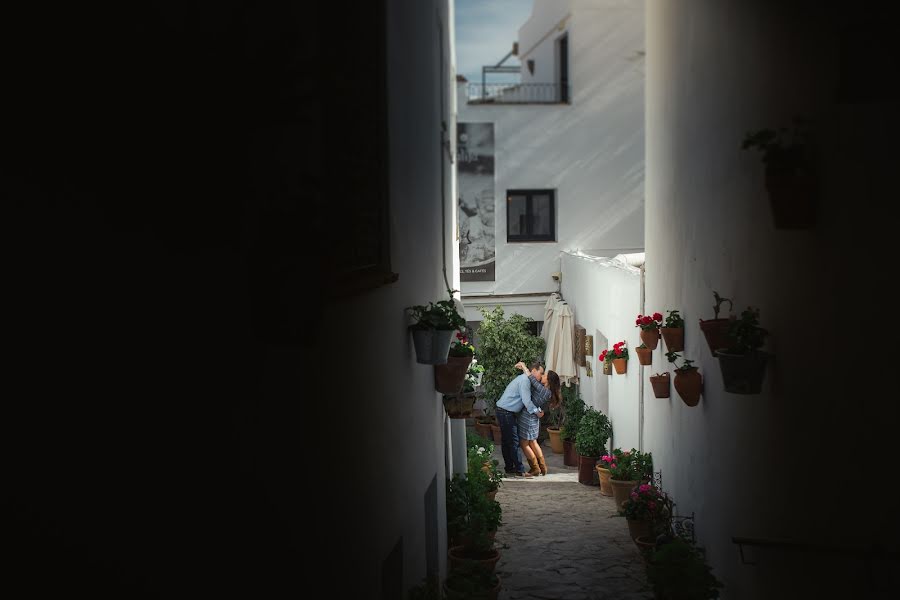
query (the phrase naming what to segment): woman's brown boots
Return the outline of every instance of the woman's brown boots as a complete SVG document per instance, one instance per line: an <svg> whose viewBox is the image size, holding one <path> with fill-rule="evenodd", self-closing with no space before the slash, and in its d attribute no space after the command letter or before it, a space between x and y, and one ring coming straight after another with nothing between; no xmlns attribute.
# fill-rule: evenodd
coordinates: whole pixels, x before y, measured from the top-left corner
<svg viewBox="0 0 900 600"><path fill-rule="evenodd" d="M537 461L540 471L540 475L547 475L548 471L545 461L544 456L543 455L535 457Z"/></svg>
<svg viewBox="0 0 900 600"><path fill-rule="evenodd" d="M537 458L528 458L526 457L531 468L528 472L530 475L535 476L542 474Z"/></svg>

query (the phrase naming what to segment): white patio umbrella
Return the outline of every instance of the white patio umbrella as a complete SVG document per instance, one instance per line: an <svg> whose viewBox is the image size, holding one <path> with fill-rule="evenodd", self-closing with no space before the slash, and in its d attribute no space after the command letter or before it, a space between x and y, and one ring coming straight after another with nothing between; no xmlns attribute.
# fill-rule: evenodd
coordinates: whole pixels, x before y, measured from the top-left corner
<svg viewBox="0 0 900 600"><path fill-rule="evenodd" d="M551 327L555 307L560 299L559 293L552 293L545 304L544 318L544 322L542 327L541 336L545 341L548 341L549 332Z"/></svg>
<svg viewBox="0 0 900 600"><path fill-rule="evenodd" d="M554 341L552 354L548 353L547 363L547 370L553 370L558 374L563 385L568 385L570 380L577 376L577 369L574 358L574 314L566 302L560 302L554 310L553 323L553 331L551 335Z"/></svg>

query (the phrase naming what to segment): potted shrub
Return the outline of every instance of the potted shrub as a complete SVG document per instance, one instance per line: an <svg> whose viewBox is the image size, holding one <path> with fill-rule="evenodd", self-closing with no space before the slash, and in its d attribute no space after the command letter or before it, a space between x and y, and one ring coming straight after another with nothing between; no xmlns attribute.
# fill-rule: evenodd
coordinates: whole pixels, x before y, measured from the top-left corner
<svg viewBox="0 0 900 600"><path fill-rule="evenodd" d="M730 342L726 349L718 350L717 354L726 392L739 394L760 394L768 358L772 355L761 350L768 332L759 325L759 310L749 307L741 313L741 317L732 322L729 328L728 335Z"/></svg>
<svg viewBox="0 0 900 600"><path fill-rule="evenodd" d="M479 343L478 352L479 360L484 369L482 384L482 394L487 405L492 410L496 402L502 395L509 381L520 373L514 365L521 361L527 364L541 356L544 352L545 342L542 338L531 334L525 326L534 319L515 314L506 318L502 306L492 310L481 308L483 319L478 328ZM499 440L495 435L494 442L499 444Z"/></svg>
<svg viewBox="0 0 900 600"><path fill-rule="evenodd" d="M479 468L464 477L458 474L448 481L446 494L447 500L448 535L452 545L449 551L450 569L475 567L493 571L499 558L499 552L494 546L494 536L502 521L500 504L488 497L489 479Z"/></svg>
<svg viewBox="0 0 900 600"><path fill-rule="evenodd" d="M684 350L684 335L685 323L678 310L669 310L663 326L660 331L668 351L673 351L680 352Z"/></svg>
<svg viewBox="0 0 900 600"><path fill-rule="evenodd" d="M464 330L466 323L464 318L457 311L456 302L452 295L453 291L449 290L450 299L427 304L411 306L406 309L416 322L408 328L412 333L417 359L420 364L438 365L447 363L450 347L454 332Z"/></svg>
<svg viewBox="0 0 900 600"><path fill-rule="evenodd" d="M654 395L657 398L670 398L670 377L668 372L663 373L657 373L651 376L650 375L650 380Z"/></svg>
<svg viewBox="0 0 900 600"><path fill-rule="evenodd" d="M451 342L446 363L435 365L434 372L435 389L439 392L449 395L455 395L462 389L470 365L475 356L475 349L464 332L457 332L455 338Z"/></svg>
<svg viewBox="0 0 900 600"><path fill-rule="evenodd" d="M561 434L561 420L563 405L556 409L545 406L545 417L547 421L547 425L546 429L549 438L552 451L557 454L564 454L564 449L563 440Z"/></svg>
<svg viewBox="0 0 900 600"><path fill-rule="evenodd" d="M625 340L615 343L612 351L607 358L612 357L612 363L616 373L621 375L626 373L627 367L627 363L629 356Z"/></svg>
<svg viewBox="0 0 900 600"><path fill-rule="evenodd" d="M653 471L652 462L652 453L644 453L633 448L629 451L624 451L620 449L614 449L612 455L613 461L609 463L610 476L610 482L617 507L621 511L632 490L641 483L646 483L651 480Z"/></svg>
<svg viewBox="0 0 900 600"><path fill-rule="evenodd" d="M499 466L499 461L493 458L494 445L488 440L476 434L467 434L466 438L467 448L467 473L469 478L475 477L479 478L485 494L490 500L494 500L497 492L503 483L503 473Z"/></svg>
<svg viewBox="0 0 900 600"><path fill-rule="evenodd" d="M656 598L662 600L703 600L719 598L719 590L724 586L712 573L704 558L702 551L691 543L678 536L671 536L663 543L658 543L648 562L647 571L647 578L652 587Z"/></svg>
<svg viewBox="0 0 900 600"><path fill-rule="evenodd" d="M646 366L652 365L652 350L647 347L645 343L641 343L635 350L639 360L639 364Z"/></svg>
<svg viewBox="0 0 900 600"><path fill-rule="evenodd" d="M563 461L565 466L578 467L579 463L578 457L575 447L577 433L583 416L587 408L575 386L570 387L562 386L563 402L561 415L560 436L563 441Z"/></svg>
<svg viewBox="0 0 900 600"><path fill-rule="evenodd" d="M672 516L674 504L667 494L647 483L640 484L631 491L628 498L624 502L620 514L626 518L631 536L634 541L639 537L655 540L658 535L668 532Z"/></svg>
<svg viewBox="0 0 900 600"><path fill-rule="evenodd" d="M699 319L700 328L703 332L709 348L713 356L719 348L724 348L728 343L728 339L727 335L729 324L734 317L724 318L719 318L720 307L724 302L728 302L729 306L729 314L732 309L732 302L729 298L722 297L715 291L713 291L715 301L714 310L714 319L707 320Z"/></svg>
<svg viewBox="0 0 900 600"><path fill-rule="evenodd" d="M494 572L474 565L464 565L450 571L443 584L444 600L497 600L501 587L500 577Z"/></svg>
<svg viewBox="0 0 900 600"><path fill-rule="evenodd" d="M605 349L599 354L598 359L602 365L602 373L605 375L612 375L613 368L612 367L612 355L609 349Z"/></svg>
<svg viewBox="0 0 900 600"><path fill-rule="evenodd" d="M656 349L660 338L660 327L662 323L662 315L657 312L651 316L637 315L636 326L641 328L640 338L646 348L652 351Z"/></svg>
<svg viewBox="0 0 900 600"><path fill-rule="evenodd" d="M692 360L684 359L682 365L675 368L674 386L685 404L690 407L696 406L699 402L700 396L702 392L702 377L698 370L698 367L692 365ZM674 364L681 356L673 351L666 353L668 360Z"/></svg>
<svg viewBox="0 0 900 600"><path fill-rule="evenodd" d="M615 462L614 457L610 455L603 455L600 458L596 466L599 478L600 490L601 495L608 496L613 496L612 486L610 482L611 478L611 474L610 465Z"/></svg>
<svg viewBox="0 0 900 600"><path fill-rule="evenodd" d="M762 160L765 167L765 185L768 193L774 224L777 229L803 229L815 225L817 190L810 131L806 120L795 117L791 128L782 127L777 130L766 128L747 133L742 143L742 149L746 150L754 148L762 154Z"/></svg>
<svg viewBox="0 0 900 600"><path fill-rule="evenodd" d="M606 445L612 434L612 427L607 415L588 406L580 420L576 437L576 450L579 460L578 482L588 485L596 485L595 477L598 475L595 470L596 463L600 456L604 454Z"/></svg>

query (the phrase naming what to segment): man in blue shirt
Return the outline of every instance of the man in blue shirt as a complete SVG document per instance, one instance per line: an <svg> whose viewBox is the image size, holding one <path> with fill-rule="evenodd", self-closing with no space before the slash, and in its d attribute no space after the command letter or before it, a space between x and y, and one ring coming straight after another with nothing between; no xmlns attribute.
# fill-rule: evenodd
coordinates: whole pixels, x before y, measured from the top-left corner
<svg viewBox="0 0 900 600"><path fill-rule="evenodd" d="M522 410L527 410L531 413L542 417L544 413L531 402L531 385L528 374L524 373L515 378L506 388L503 394L496 404L496 413L498 424L501 430L501 448L505 466L505 472L509 475L528 477L533 477L530 473L526 472L519 456L519 445L517 419L517 414ZM542 373L543 369L539 363L531 363L530 368L532 373L539 378Z"/></svg>

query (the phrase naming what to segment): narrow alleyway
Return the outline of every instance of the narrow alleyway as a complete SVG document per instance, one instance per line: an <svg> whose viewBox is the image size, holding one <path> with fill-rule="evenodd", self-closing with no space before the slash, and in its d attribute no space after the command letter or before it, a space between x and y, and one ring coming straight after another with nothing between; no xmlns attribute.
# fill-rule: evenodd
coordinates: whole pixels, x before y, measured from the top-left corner
<svg viewBox="0 0 900 600"><path fill-rule="evenodd" d="M613 497L600 496L598 487L577 483L577 468L564 466L562 455L553 453L546 440L543 446L549 471L548 475L527 479L505 479L496 497L502 507L503 524L498 531L496 539L501 548L501 557L496 569L502 581L501 600L577 600L612 599L623 600L652 599L639 552L630 537L624 518L617 517ZM494 457L503 464L499 446L495 446Z"/></svg>

